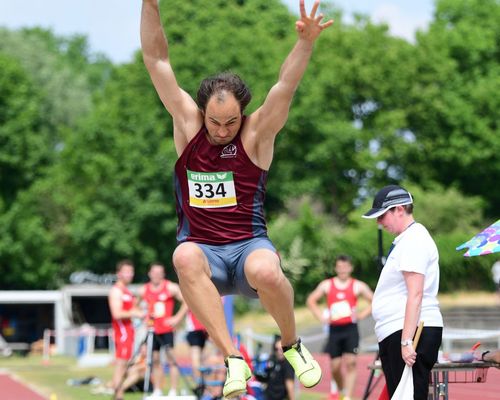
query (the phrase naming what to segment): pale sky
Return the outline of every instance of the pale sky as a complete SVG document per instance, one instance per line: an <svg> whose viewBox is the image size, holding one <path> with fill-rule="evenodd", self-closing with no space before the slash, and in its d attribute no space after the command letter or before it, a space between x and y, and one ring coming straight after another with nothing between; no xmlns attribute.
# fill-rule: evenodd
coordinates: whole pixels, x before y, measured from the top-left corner
<svg viewBox="0 0 500 400"><path fill-rule="evenodd" d="M130 61L135 50L139 49L139 24L141 0L0 0L0 26L12 29L37 26L49 28L58 35L85 34L88 38L92 52L101 52L117 63ZM373 21L378 22L384 21L388 23L392 34L412 41L416 29L425 29L432 18L434 7L433 0L334 0L335 4L343 10L348 23L353 12L359 12L370 15ZM298 0L282 0L293 11L298 13ZM310 10L313 0L306 0L306 8Z"/></svg>

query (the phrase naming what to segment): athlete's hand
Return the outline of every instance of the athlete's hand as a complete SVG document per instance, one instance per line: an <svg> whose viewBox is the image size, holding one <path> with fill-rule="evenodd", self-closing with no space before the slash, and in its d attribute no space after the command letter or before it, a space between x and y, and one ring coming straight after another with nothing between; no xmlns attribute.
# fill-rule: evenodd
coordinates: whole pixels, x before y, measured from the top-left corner
<svg viewBox="0 0 500 400"><path fill-rule="evenodd" d="M138 308L135 308L131 310L132 312L132 317L135 318L139 318L141 319L145 317L146 313L142 310Z"/></svg>
<svg viewBox="0 0 500 400"><path fill-rule="evenodd" d="M333 24L333 20L330 20L324 23L321 23L324 15L321 13L316 16L316 13L320 3L320 0L316 0L312 8L310 15L306 15L304 0L300 0L300 19L296 23L296 29L298 33L300 39L308 40L309 41L314 42L321 32L323 30L327 28Z"/></svg>
<svg viewBox="0 0 500 400"><path fill-rule="evenodd" d="M165 324L172 327L175 327L180 323L181 319L175 316L173 316L165 320Z"/></svg>

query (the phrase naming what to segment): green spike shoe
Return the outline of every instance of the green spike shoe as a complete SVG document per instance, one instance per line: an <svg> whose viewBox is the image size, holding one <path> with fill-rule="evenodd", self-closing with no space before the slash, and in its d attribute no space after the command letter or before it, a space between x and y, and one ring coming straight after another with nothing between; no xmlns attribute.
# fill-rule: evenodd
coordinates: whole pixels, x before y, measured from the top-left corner
<svg viewBox="0 0 500 400"><path fill-rule="evenodd" d="M321 369L318 363L307 349L301 342L300 337L295 344L284 349L284 355L285 357L293 368L299 380L305 388L309 388L315 386L320 382L322 375Z"/></svg>
<svg viewBox="0 0 500 400"><path fill-rule="evenodd" d="M223 389L223 395L225 399L231 399L237 397L246 393L246 386L247 382L251 377L251 371L247 364L241 356L229 356L225 359L225 363L227 370L226 380Z"/></svg>

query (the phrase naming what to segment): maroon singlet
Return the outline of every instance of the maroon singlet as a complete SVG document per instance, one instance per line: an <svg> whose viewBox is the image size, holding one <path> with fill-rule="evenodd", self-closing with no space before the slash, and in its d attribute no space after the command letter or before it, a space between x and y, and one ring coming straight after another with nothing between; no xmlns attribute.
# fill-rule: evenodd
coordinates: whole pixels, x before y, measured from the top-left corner
<svg viewBox="0 0 500 400"><path fill-rule="evenodd" d="M266 188L267 172L254 164L244 150L241 139L241 132L245 120L243 119L242 127L231 143L224 145L213 145L208 140L206 126L202 127L195 137L191 140L177 161L175 167L175 189L177 205L178 224L177 237L178 242L189 241L218 245L251 238L268 236L263 209Z"/></svg>

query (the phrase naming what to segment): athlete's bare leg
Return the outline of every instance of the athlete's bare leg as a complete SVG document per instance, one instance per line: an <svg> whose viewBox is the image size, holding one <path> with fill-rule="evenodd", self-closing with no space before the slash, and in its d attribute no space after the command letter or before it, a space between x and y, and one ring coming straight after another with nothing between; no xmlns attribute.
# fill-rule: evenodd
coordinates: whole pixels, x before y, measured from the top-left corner
<svg viewBox="0 0 500 400"><path fill-rule="evenodd" d="M179 283L183 297L189 308L193 311L195 315L206 328L211 338L222 353L224 357L231 355L240 355L231 338L227 328L223 307L220 295L217 289L210 278L211 273L207 259L200 247L193 243L186 242L179 245L176 249L173 255L173 262L179 279Z"/></svg>
<svg viewBox="0 0 500 400"><path fill-rule="evenodd" d="M119 359L115 359L115 367L112 380L112 385L115 392L114 399L123 399L124 393L124 389L123 385L124 384L120 385L125 378L127 367L127 360Z"/></svg>
<svg viewBox="0 0 500 400"><path fill-rule="evenodd" d="M195 380L197 386L201 381L201 373L200 371L202 355L202 351L203 349L199 346L190 346L191 361L192 365L192 371L193 377Z"/></svg>
<svg viewBox="0 0 500 400"><path fill-rule="evenodd" d="M122 387L122 391L125 392L129 388L136 384L142 379L144 378L145 372L145 368L142 366L136 365L132 365L128 370L126 379L123 382Z"/></svg>
<svg viewBox="0 0 500 400"><path fill-rule="evenodd" d="M289 346L295 343L297 339L296 332L294 310L294 295L293 288L281 269L279 258L273 251L266 249L259 249L250 253L245 262L244 271L247 279L251 287L256 289L263 307L269 312L276 322L281 332L283 346Z"/></svg>
<svg viewBox="0 0 500 400"><path fill-rule="evenodd" d="M344 380L345 391L345 395L352 398L353 394L354 394L354 390L357 374L356 366L357 362L357 357L355 354L347 353L343 355L343 357L345 368L345 372L346 372Z"/></svg>
<svg viewBox="0 0 500 400"><path fill-rule="evenodd" d="M176 365L174 365L172 361L167 359L169 364L170 376L170 385L169 392L173 391L177 393L179 377L180 377L180 372ZM173 356L175 361L175 352L172 350L167 350L174 352Z"/></svg>
<svg viewBox="0 0 500 400"><path fill-rule="evenodd" d="M341 369L342 365L342 357L339 356L331 359L331 367L332 377L336 384L337 388L339 392L343 391L344 387L344 382Z"/></svg>
<svg viewBox="0 0 500 400"><path fill-rule="evenodd" d="M163 370L160 359L160 355L159 351L154 351L153 354L153 360L152 377L153 387L155 391L162 390L163 386L163 381L164 375Z"/></svg>

